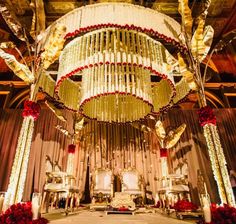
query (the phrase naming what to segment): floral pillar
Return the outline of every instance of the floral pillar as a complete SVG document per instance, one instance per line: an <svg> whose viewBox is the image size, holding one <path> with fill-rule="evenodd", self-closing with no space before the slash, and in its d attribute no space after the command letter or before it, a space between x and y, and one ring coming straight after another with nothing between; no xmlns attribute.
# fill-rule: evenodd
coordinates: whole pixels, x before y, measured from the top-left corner
<svg viewBox="0 0 236 224"><path fill-rule="evenodd" d="M22 201L23 194L25 184L26 176L31 145L34 127L34 121L38 118L40 111L40 106L36 103L32 101L28 100L24 103L23 117L24 117L19 137L15 156L12 168L11 173L9 184L4 203L4 210L8 208L11 205Z"/></svg>
<svg viewBox="0 0 236 224"><path fill-rule="evenodd" d="M205 138L207 143L209 155L213 172L214 177L217 183L219 193L220 197L222 203L228 204L232 206L235 206L235 200L232 189L227 169L226 164L226 162L223 150L220 141L219 135L216 124L216 118L214 114L212 109L208 106L206 106L201 108L198 112L199 116L199 120L200 124L203 128Z"/></svg>
<svg viewBox="0 0 236 224"><path fill-rule="evenodd" d="M162 177L166 177L168 175L168 171L167 156L167 148L160 148L160 153L161 167Z"/></svg>
<svg viewBox="0 0 236 224"><path fill-rule="evenodd" d="M67 167L67 174L72 175L74 174L74 157L76 145L72 144L71 143L68 147L68 152Z"/></svg>

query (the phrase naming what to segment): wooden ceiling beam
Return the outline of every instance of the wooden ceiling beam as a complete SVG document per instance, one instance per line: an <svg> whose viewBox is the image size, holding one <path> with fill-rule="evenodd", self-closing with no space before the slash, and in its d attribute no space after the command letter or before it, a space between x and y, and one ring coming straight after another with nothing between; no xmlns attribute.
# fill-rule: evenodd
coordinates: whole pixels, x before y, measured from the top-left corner
<svg viewBox="0 0 236 224"><path fill-rule="evenodd" d="M12 86L16 88L21 88L29 86L28 84L27 84L23 81L15 81L11 80L7 81L0 80L0 85L5 86Z"/></svg>
<svg viewBox="0 0 236 224"><path fill-rule="evenodd" d="M221 86L228 87L232 87L236 88L236 82L216 82L214 83L205 83L205 88L220 88Z"/></svg>

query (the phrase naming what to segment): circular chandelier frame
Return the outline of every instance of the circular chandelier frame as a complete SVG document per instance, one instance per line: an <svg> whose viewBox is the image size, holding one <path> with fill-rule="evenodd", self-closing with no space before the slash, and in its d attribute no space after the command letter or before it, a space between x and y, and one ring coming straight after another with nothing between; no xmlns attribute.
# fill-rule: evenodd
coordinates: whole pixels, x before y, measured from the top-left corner
<svg viewBox="0 0 236 224"><path fill-rule="evenodd" d="M183 100L190 91L188 84L184 78L180 74L178 62L168 51L162 43L156 40L162 40L169 45L176 47L181 51L185 51L185 46L181 39L181 28L179 24L169 17L154 10L148 9L130 4L122 3L105 3L101 4L96 4L76 9L62 17L48 28L45 35L42 39L42 43L47 42L45 40L55 26L59 23L65 24L67 31L65 38L69 40L60 56L58 73L55 91L59 101L67 108L81 113L88 118L106 122L130 122L142 119L151 113L160 113L167 110L172 106ZM174 78L178 75L178 79ZM179 80L176 84L175 80ZM41 47L43 50L43 43Z"/></svg>

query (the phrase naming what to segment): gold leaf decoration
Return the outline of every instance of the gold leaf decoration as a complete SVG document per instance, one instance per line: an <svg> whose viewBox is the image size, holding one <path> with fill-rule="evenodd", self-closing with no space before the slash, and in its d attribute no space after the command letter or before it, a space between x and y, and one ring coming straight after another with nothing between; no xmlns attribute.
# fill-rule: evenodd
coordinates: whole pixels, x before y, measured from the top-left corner
<svg viewBox="0 0 236 224"><path fill-rule="evenodd" d="M192 29L193 21L191 13L191 10L188 5L188 0L179 0L178 10L181 15L182 19L182 27L186 33L187 37L191 38L192 34Z"/></svg>
<svg viewBox="0 0 236 224"><path fill-rule="evenodd" d="M34 38L41 32L45 30L45 17L44 4L43 0L33 0L35 1L31 1L30 6L33 12L33 16L31 25L31 29L30 33L33 38Z"/></svg>
<svg viewBox="0 0 236 224"><path fill-rule="evenodd" d="M199 60L200 63L207 55L208 51L209 51L213 40L214 32L213 28L210 26L206 26L204 30L205 22L203 19L199 19L198 27L197 28L194 33L191 43L191 50L194 57L194 58Z"/></svg>
<svg viewBox="0 0 236 224"><path fill-rule="evenodd" d="M48 101L45 101L45 103L51 111L55 114L57 118L64 122L68 121L67 120L63 115L62 110L55 107L54 104Z"/></svg>
<svg viewBox="0 0 236 224"><path fill-rule="evenodd" d="M58 126L54 127L66 136L70 138L72 138L72 134L66 129L61 126L62 125L56 125Z"/></svg>
<svg viewBox="0 0 236 224"><path fill-rule="evenodd" d="M41 55L41 57L43 61L43 65L44 69L46 69L53 63L58 59L63 48L64 44L65 41L64 36L66 32L66 28L64 25L60 24L54 28L54 30L50 36L48 41L44 48L45 50Z"/></svg>
<svg viewBox="0 0 236 224"><path fill-rule="evenodd" d="M11 30L20 40L25 41L25 36L24 34L22 25L18 22L18 20L15 15L14 12L9 10L10 8L0 3L0 13L7 24L8 26Z"/></svg>
<svg viewBox="0 0 236 224"><path fill-rule="evenodd" d="M160 140L164 140L166 136L166 134L163 124L160 120L158 120L155 125L155 129L157 136Z"/></svg>
<svg viewBox="0 0 236 224"><path fill-rule="evenodd" d="M169 132L165 140L165 146L167 149L171 148L176 145L176 144L179 140L186 127L186 124L183 124L181 125L176 129Z"/></svg>
<svg viewBox="0 0 236 224"><path fill-rule="evenodd" d="M131 125L135 128L141 131L146 132L150 132L151 130L151 128L143 124L136 122L132 122Z"/></svg>
<svg viewBox="0 0 236 224"><path fill-rule="evenodd" d="M0 57L4 60L7 65L14 73L17 76L21 79L28 84L33 83L34 81L34 77L32 73L26 65L22 64L16 60L16 58L12 55L7 53L1 49L0 50Z"/></svg>
<svg viewBox="0 0 236 224"><path fill-rule="evenodd" d="M0 48L4 49L11 48L15 48L16 47L14 43L10 41L6 42L4 42L0 43Z"/></svg>
<svg viewBox="0 0 236 224"><path fill-rule="evenodd" d="M197 85L194 79L194 74L190 71L189 71L185 62L181 55L178 52L178 59L180 72L181 74L184 78L188 84L190 89L195 90L197 90Z"/></svg>
<svg viewBox="0 0 236 224"><path fill-rule="evenodd" d="M87 123L86 121L85 123L85 118L83 117L79 117L79 119L76 119L75 124L74 131L76 135L80 132L78 131L81 131Z"/></svg>

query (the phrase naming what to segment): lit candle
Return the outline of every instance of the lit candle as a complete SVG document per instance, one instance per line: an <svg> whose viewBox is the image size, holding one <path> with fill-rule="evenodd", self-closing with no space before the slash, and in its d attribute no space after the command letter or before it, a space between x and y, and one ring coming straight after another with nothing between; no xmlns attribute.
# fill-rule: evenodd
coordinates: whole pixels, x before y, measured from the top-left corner
<svg viewBox="0 0 236 224"><path fill-rule="evenodd" d="M38 195L34 195L32 199L32 212L33 218L32 216L33 220L38 219L39 213L39 206L40 208L39 201L39 197Z"/></svg>
<svg viewBox="0 0 236 224"><path fill-rule="evenodd" d="M1 194L0 197L0 214L1 212L3 207L4 199L4 195Z"/></svg>
<svg viewBox="0 0 236 224"><path fill-rule="evenodd" d="M159 200L159 197L157 193L156 192L155 200L155 204L156 206Z"/></svg>
<svg viewBox="0 0 236 224"><path fill-rule="evenodd" d="M203 199L203 210L204 218L206 223L210 223L211 221L211 211L209 202L207 198L205 196Z"/></svg>
<svg viewBox="0 0 236 224"><path fill-rule="evenodd" d="M203 210L204 218L206 223L211 223L211 212L210 207L205 207L204 205Z"/></svg>
<svg viewBox="0 0 236 224"><path fill-rule="evenodd" d="M207 195L208 194L206 184L204 183L205 194Z"/></svg>

